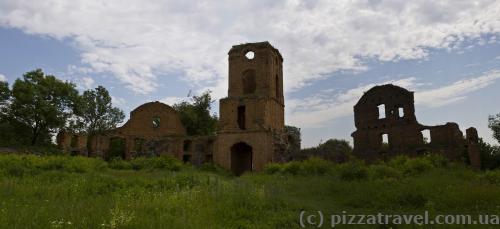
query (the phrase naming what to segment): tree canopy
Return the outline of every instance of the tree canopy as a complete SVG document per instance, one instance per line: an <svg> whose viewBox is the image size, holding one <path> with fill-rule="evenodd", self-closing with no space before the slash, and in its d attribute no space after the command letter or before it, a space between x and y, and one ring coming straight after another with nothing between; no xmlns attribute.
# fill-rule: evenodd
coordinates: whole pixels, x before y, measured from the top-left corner
<svg viewBox="0 0 500 229"><path fill-rule="evenodd" d="M54 132L58 129L64 127L68 118L72 113L75 107L78 96L78 92L75 85L69 82L64 82L51 75L45 75L41 69L28 72L23 75L23 79L17 79L13 85L11 103L8 109L8 116L17 122L26 126L31 130L30 137L30 145L36 145L42 135L50 135L50 132Z"/></svg>
<svg viewBox="0 0 500 229"><path fill-rule="evenodd" d="M493 135L496 140L500 143L500 114L495 114L497 115L493 115L489 116L489 123L488 127L493 131Z"/></svg>
<svg viewBox="0 0 500 229"><path fill-rule="evenodd" d="M87 146L90 152L92 152L91 147L92 138L96 135L115 128L120 123L124 120L125 116L123 111L116 107L113 107L112 103L112 99L107 89L102 86L98 86L97 88L84 91L82 96L79 97L76 107L74 120L71 126L71 130L87 133Z"/></svg>
<svg viewBox="0 0 500 229"><path fill-rule="evenodd" d="M10 90L7 82L0 81L0 106L1 106L5 105L6 101L10 98L11 92Z"/></svg>
<svg viewBox="0 0 500 229"><path fill-rule="evenodd" d="M328 160L338 162L344 162L348 160L352 152L352 148L349 143L345 140L334 139L330 139L325 142L320 144L316 147L307 148L302 150L301 151L302 160L303 159L313 156L322 158Z"/></svg>
<svg viewBox="0 0 500 229"><path fill-rule="evenodd" d="M125 116L123 111L116 107L113 108L112 99L107 89L102 86L98 86L97 88L84 91L82 96L79 99L76 108L76 115L78 119L77 128L90 135L101 133L108 130L116 128L116 126L124 120Z"/></svg>
<svg viewBox="0 0 500 229"><path fill-rule="evenodd" d="M173 105L173 107L178 113L180 117L182 123L185 128L188 135L211 135L215 133L218 119L216 115L211 115L210 113L211 105L213 101L209 91L205 91L202 95L198 96L195 95L191 97L191 101L184 101Z"/></svg>

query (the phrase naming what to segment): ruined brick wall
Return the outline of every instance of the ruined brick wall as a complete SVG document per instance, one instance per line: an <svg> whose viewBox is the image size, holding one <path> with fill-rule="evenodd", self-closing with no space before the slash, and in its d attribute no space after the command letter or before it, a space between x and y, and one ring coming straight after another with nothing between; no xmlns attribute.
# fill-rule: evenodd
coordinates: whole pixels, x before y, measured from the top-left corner
<svg viewBox="0 0 500 229"><path fill-rule="evenodd" d="M141 136L149 138L155 137L172 136L184 136L186 132L176 111L171 107L163 103L157 101L144 104L133 110L130 114L130 119L121 127L114 130L117 134Z"/></svg>
<svg viewBox="0 0 500 229"><path fill-rule="evenodd" d="M214 162L236 173L249 170L262 170L265 164L271 162L275 153L278 140L273 136L285 136L278 133L284 133L284 109L282 57L278 50L273 47L267 42L251 43L233 46L229 52L229 82L228 97L220 100L220 116L214 158ZM248 57L249 53L253 53L253 57Z"/></svg>
<svg viewBox="0 0 500 229"><path fill-rule="evenodd" d="M415 156L429 152L441 154L452 160L462 160L466 154L468 145L471 145L469 156L471 163L477 164L478 159L475 153L473 140L466 140L459 128L458 124L449 122L444 125L430 126L421 125L417 120L415 115L414 100L414 96L413 92L391 84L376 86L365 93L354 107L356 131L351 134L354 139L354 155L365 160L370 161L382 159L387 159L393 156L403 154L410 156ZM425 139L423 132L429 131L429 139ZM387 142L383 143L383 137L386 137ZM470 130L470 135L474 136L473 130Z"/></svg>
<svg viewBox="0 0 500 229"><path fill-rule="evenodd" d="M481 157L479 149L479 139L477 131L475 128L471 127L466 130L466 137L467 151L469 158L471 166L477 169L481 169Z"/></svg>
<svg viewBox="0 0 500 229"><path fill-rule="evenodd" d="M392 85L384 85L375 87L366 92L354 107L355 121L355 125L357 129L352 135L354 138L354 154L362 158L373 160L383 157L390 157L397 153L397 151L405 151L410 147L423 144L423 139L420 132L421 126L416 120L414 106L414 97L413 93L403 88ZM379 111L379 106L385 106L385 118ZM383 146L383 136L386 135L390 144Z"/></svg>
<svg viewBox="0 0 500 229"><path fill-rule="evenodd" d="M123 126L99 135L92 137L91 150L87 156L94 156L105 157L109 149L111 140L115 138L123 139L125 143L125 151L123 152L124 158L128 159L139 156L170 155L182 160L183 150L183 140L186 134L185 130L176 111L171 107L165 104L158 102L152 102L141 105L130 113L130 118ZM71 147L71 138L78 135L70 133L62 133L58 134L58 144L64 151L71 152L76 151L75 147ZM80 134L78 137L78 148L80 152L87 152L87 139L86 135Z"/></svg>
<svg viewBox="0 0 500 229"><path fill-rule="evenodd" d="M176 111L172 107L160 102L151 102L142 105L133 110L130 114L130 119L121 127L106 133L105 136L98 137L95 144L97 144L96 151L105 153L108 149L110 139L115 138L121 138L125 140L126 148L125 156L127 159L140 156L147 156L170 155L182 160L182 138L187 134Z"/></svg>
<svg viewBox="0 0 500 229"><path fill-rule="evenodd" d="M215 149L215 145L216 137L214 136L192 136L184 138L183 143L183 150L182 161L190 163L194 165L201 165L207 163L212 163Z"/></svg>
<svg viewBox="0 0 500 229"><path fill-rule="evenodd" d="M58 146L62 151L67 152L73 155L79 155L86 156L87 154L87 136L84 134L72 133L62 130L64 131L60 131L57 135L56 140Z"/></svg>

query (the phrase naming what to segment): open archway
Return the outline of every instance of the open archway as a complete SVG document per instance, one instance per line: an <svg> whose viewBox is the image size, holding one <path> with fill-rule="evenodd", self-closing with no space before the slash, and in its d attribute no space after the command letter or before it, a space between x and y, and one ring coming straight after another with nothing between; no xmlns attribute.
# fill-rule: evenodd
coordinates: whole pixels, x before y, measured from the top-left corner
<svg viewBox="0 0 500 229"><path fill-rule="evenodd" d="M252 147L244 142L234 144L231 148L231 169L234 174L238 176L242 174L246 171L252 171Z"/></svg>

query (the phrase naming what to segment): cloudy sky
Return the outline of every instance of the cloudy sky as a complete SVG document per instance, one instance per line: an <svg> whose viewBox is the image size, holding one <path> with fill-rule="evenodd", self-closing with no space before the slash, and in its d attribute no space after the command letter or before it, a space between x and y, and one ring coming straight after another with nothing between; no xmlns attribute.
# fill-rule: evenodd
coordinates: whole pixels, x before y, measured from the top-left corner
<svg viewBox="0 0 500 229"><path fill-rule="evenodd" d="M462 130L472 126L477 127L482 138L494 143L487 125L487 116L500 112L500 0L414 0L380 0L326 1L318 0L232 1L98 0L31 0L0 0L0 79L11 83L25 72L37 68L76 83L81 91L101 84L110 90L114 103L127 113L142 103L159 100L171 104L185 98L189 91L197 93L210 89L217 99L227 95L227 53L232 45L249 42L267 41L280 50L284 58L284 77L287 123L302 128L303 146L312 146L330 138L339 138L351 141L350 133L354 131L353 106L365 90L377 84L393 83L415 91L417 119L425 125L443 124L449 121L458 122ZM218 103L214 103L214 113L218 113Z"/></svg>

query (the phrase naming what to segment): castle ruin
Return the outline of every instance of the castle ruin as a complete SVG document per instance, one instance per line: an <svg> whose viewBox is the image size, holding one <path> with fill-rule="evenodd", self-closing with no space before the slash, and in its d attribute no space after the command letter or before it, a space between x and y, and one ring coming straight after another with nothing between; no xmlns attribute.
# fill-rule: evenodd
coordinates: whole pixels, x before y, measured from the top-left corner
<svg viewBox="0 0 500 229"><path fill-rule="evenodd" d="M57 144L65 151L77 155L107 157L113 148L124 160L142 156L169 155L196 165L213 162L239 175L247 171L261 171L268 162L282 162L287 148L287 135L284 128L283 59L279 51L267 42L236 45L231 48L228 54L229 71L228 96L220 100L220 114L217 133L212 136L188 136L176 111L168 105L158 102L152 102L141 105L130 113L130 118L123 126L92 137L88 144L86 134L75 134L62 131L57 135ZM382 160L400 154L415 156L430 152L441 154L452 160L460 160L464 157L468 158L473 167L480 168L480 161L477 130L473 128L467 129L465 139L456 122L438 126L426 126L418 123L415 114L413 93L403 88L390 84L374 87L364 94L354 107L356 131L351 135L354 139L354 155L368 161ZM429 132L427 139L423 137L425 130ZM124 146L117 149L116 145Z"/></svg>
<svg viewBox="0 0 500 229"><path fill-rule="evenodd" d="M147 103L140 106L130 113L130 119L121 127L93 137L91 144L87 144L87 135L60 132L57 137L58 145L65 151L82 155L106 157L111 145L120 143L124 146L120 153L125 160L140 156L171 155L181 160L195 164L213 162L239 175L246 171L261 171L267 163L279 160L278 155L282 154L286 144L286 135L284 129L284 109L282 56L277 49L267 42L234 45L229 52L229 82L228 97L220 100L220 114L217 133L213 136L187 136L184 128L176 111L168 105L158 102Z"/></svg>
<svg viewBox="0 0 500 229"><path fill-rule="evenodd" d="M354 155L367 161L383 160L398 155L404 154L410 156L417 156L426 153L437 153L442 155L451 160L458 161L468 159L473 167L480 168L480 158L478 146L478 137L477 130L472 127L467 129L465 139L462 132L459 128L458 124L449 122L444 125L432 126L428 126L418 123L415 115L414 98L414 93L398 86L389 84L373 87L363 95L354 107L354 113L355 125L357 129L352 135L354 139Z"/></svg>

